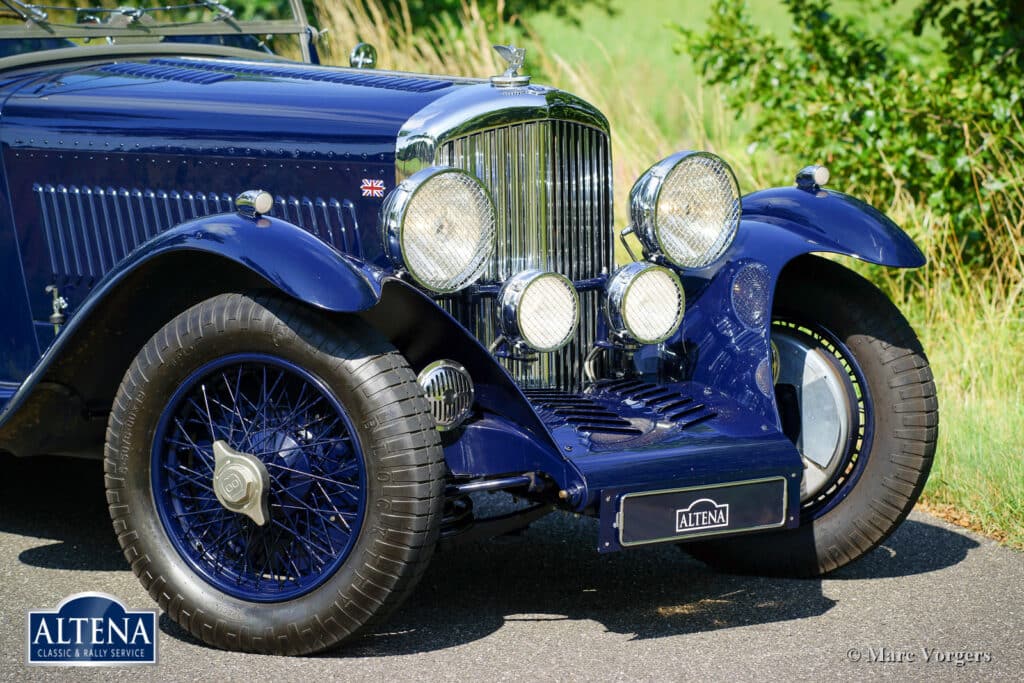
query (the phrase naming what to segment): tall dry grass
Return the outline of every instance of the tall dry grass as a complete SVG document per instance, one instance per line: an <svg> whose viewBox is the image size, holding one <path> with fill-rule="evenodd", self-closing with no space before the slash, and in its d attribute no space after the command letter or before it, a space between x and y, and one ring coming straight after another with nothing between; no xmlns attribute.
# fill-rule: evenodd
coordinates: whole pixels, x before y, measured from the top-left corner
<svg viewBox="0 0 1024 683"><path fill-rule="evenodd" d="M979 175L1016 178L994 197L1004 208L999 222L977 226L992 249L992 263L984 268L964 264L948 217L936 214L902 191L896 178L889 196L867 197L906 229L926 253L928 264L917 272L857 267L890 293L921 336L935 371L941 410L940 446L925 498L936 505L955 505L977 526L1024 548L1024 459L1021 454L1024 408L1024 169L979 169ZM675 98L670 110L682 113L673 133L661 131L646 105L650 98L639 75L636 81L620 79L612 89L600 76L615 66L595 41L593 61L573 65L560 56L558 48L514 20L488 25L475 0L465 0L458 20L438 24L432 32L413 32L407 11L397 19L388 19L378 0L346 3L320 0L320 15L330 28L324 47L329 60L345 65L350 48L361 39L377 46L380 68L414 72L485 77L500 72L505 66L491 48L492 42L526 31L531 61L543 74L546 82L584 97L602 110L611 121L618 223L623 226L629 187L651 163L680 148L706 149L721 154L735 167L742 187L753 188L790 183L798 163L765 150L750 150L741 138L732 113L726 110L716 90L702 87L661 93L663 98ZM972 153L972 131L965 127L965 154ZM1024 144L1024 127L1017 138L1004 144ZM887 163L880 159L863 159L864 163ZM833 183L841 189L842 178Z"/></svg>
<svg viewBox="0 0 1024 683"><path fill-rule="evenodd" d="M872 275L893 296L920 334L934 370L940 399L940 447L924 500L939 507L950 506L966 514L968 523L1024 549L1024 324L1024 169L1010 167L996 148L997 168L976 168L979 192L985 178L999 177L1011 179L1000 191L983 199L999 204L998 220L980 222L976 227L991 251L991 262L983 266L963 263L961 248L947 216L938 215L897 191L888 212L911 233L929 260L919 272L883 270ZM1024 127L1017 123L1017 135L1001 144L1020 145L1024 137ZM971 136L965 133L965 154L971 154Z"/></svg>
<svg viewBox="0 0 1024 683"><path fill-rule="evenodd" d="M328 32L320 46L329 62L348 65L348 56L353 46L360 41L372 44L377 49L379 69L443 75L456 75L482 78L502 71L504 62L491 48L493 36L511 32L513 25L504 23L488 25L476 1L464 3L458 22L442 16L431 32L414 32L405 0L399 3L399 17L389 17L379 0L344 2L318 0L317 12ZM498 15L504 16L504 3L499 0Z"/></svg>
<svg viewBox="0 0 1024 683"><path fill-rule="evenodd" d="M599 108L611 120L618 218L624 218L625 195L637 177L650 165L670 152L681 148L700 148L732 156L748 156L739 141L729 136L732 120L714 89L665 93L678 99L677 111L682 113L675 138L664 135L644 105L648 97L637 80L635 89L609 88L599 77L600 70L581 64L572 64L560 56L557 49L515 17L488 23L475 0L465 0L458 19L440 19L431 32L413 31L404 0L397 18L389 18L378 0L344 3L320 0L317 11L329 30L320 46L328 62L347 65L349 53L357 41L369 42L377 48L379 69L485 78L503 71L506 65L491 47L497 41L528 34L528 60L539 68L545 82L583 97ZM755 162L735 166L743 187L764 186L767 176ZM595 60L611 63L611 57L595 42ZM504 16L504 3L499 0L496 15Z"/></svg>

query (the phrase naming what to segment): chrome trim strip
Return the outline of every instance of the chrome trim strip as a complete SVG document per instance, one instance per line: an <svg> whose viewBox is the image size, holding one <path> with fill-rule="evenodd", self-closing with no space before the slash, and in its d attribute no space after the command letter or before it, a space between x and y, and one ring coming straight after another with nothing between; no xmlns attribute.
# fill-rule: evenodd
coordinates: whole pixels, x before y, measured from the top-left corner
<svg viewBox="0 0 1024 683"><path fill-rule="evenodd" d="M398 133L396 145L396 184L422 168L433 164L438 151L445 142L467 135L526 122L549 120L568 121L600 130L607 136L610 131L608 121L600 111L582 99L568 93L548 87L532 85L524 88L496 89L485 83L474 83L457 89L437 99L412 116Z"/></svg>

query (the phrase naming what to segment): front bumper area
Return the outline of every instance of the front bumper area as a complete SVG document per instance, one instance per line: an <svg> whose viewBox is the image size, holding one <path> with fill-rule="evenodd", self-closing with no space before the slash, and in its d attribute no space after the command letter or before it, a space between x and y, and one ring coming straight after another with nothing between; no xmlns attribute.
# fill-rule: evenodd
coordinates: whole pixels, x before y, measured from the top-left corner
<svg viewBox="0 0 1024 683"><path fill-rule="evenodd" d="M782 481L781 498L769 514L762 504L749 497L751 505L762 505L760 510L744 515L748 497L740 495L734 503L732 522L715 526L699 537L732 535L771 528L791 527L799 524L799 500L803 463L793 443L775 427L720 392L694 382L656 384L639 380L604 380L579 393L542 390L526 391L527 398L559 451L548 458L559 457L565 465L561 471L543 471L562 488L563 505L600 518L598 548L602 553L623 549L619 524L624 502L631 494L717 488L721 493L733 485L764 481ZM467 425L466 433L445 453L454 474L480 463L484 454L490 464L506 452L506 471L533 471L544 461L539 451L544 448L530 433L492 418ZM635 543L681 541L695 536L682 531ZM742 521L767 517L779 517L770 523L756 524ZM665 509L665 515L675 515L675 508Z"/></svg>
<svg viewBox="0 0 1024 683"><path fill-rule="evenodd" d="M715 487L729 483L781 479L785 481L784 526L798 524L799 488L803 465L793 443L772 426L708 387L691 382L656 384L635 380L601 381L584 394L572 395L555 392L528 392L528 396L561 450L583 477L586 490L584 508L596 507L600 519L599 550L604 552L622 549L618 525L624 497L640 492ZM729 523L703 535L723 535L749 531L750 527Z"/></svg>
<svg viewBox="0 0 1024 683"><path fill-rule="evenodd" d="M737 300L734 282L746 263L730 264L693 299L678 339L665 344L677 356L686 351L688 381L655 381L655 372L632 379L599 380L582 391L522 389L473 334L423 294L401 282L386 286L382 304L365 315L399 347L416 369L439 358L452 358L467 369L476 386L474 415L444 438L446 462L455 485L527 475L537 485L517 492L538 503L555 503L561 508L601 518L601 550L619 550L615 524L623 496L636 492L669 490L783 477L787 480L786 525L797 524L803 463L793 443L780 431L767 371L770 357L767 327L745 325L728 308ZM722 535L752 531L728 526L714 530Z"/></svg>

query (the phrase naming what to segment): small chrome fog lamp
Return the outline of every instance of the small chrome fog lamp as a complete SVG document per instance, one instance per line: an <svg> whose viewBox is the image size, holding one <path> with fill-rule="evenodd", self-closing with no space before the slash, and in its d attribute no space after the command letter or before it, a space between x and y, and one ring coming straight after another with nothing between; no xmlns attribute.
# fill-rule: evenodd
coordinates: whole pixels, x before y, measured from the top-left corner
<svg viewBox="0 0 1024 683"><path fill-rule="evenodd" d="M569 343L574 335L579 324L580 312L579 296L572 282L558 273L527 270L512 276L503 286L499 294L499 326L504 337L512 343L521 342L540 353L554 351Z"/></svg>
<svg viewBox="0 0 1024 683"><path fill-rule="evenodd" d="M495 208L486 189L476 177L462 170L449 167L431 167L417 172L402 182L386 199L381 210L385 248L388 255L395 264L408 270L414 279L428 289L441 293L455 292L472 284L484 273L495 247Z"/></svg>
<svg viewBox="0 0 1024 683"><path fill-rule="evenodd" d="M685 306L685 294L679 278L670 269L647 262L634 262L619 269L608 282L606 302L609 326L614 333L627 336L642 344L660 343L672 335L678 328L682 320Z"/></svg>
<svg viewBox="0 0 1024 683"><path fill-rule="evenodd" d="M673 263L683 268L703 268L719 258L731 244L738 226L741 210L738 183L729 165L711 153L686 151L675 154L656 164L638 179L630 192L630 212L633 228L649 254L662 254Z"/></svg>

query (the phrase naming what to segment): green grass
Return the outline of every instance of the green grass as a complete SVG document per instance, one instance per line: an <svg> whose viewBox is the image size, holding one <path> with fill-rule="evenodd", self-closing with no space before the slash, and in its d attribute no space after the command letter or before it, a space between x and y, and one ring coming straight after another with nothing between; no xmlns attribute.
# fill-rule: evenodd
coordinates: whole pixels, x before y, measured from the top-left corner
<svg viewBox="0 0 1024 683"><path fill-rule="evenodd" d="M1021 427L1024 423L1024 409L1019 405L1006 406L993 403L952 407L947 402L942 412L940 450L925 492L925 502L937 505L949 505L970 515L964 522L1017 548L1024 548L1024 485L1024 462L1021 458L1020 443Z"/></svg>
<svg viewBox="0 0 1024 683"><path fill-rule="evenodd" d="M672 0L647 0L632 3L625 0L615 2L616 15L610 16L594 6L584 6L579 13L580 25L575 25L560 17L544 14L524 18L527 25L544 43L548 51L555 52L572 65L588 64L596 77L611 91L625 91L644 103L661 131L671 135L688 118L679 98L664 95L673 92L693 92L699 83L691 59L676 54L673 48L678 35L668 26L672 21L694 26L705 24L709 11L709 3Z"/></svg>
<svg viewBox="0 0 1024 683"><path fill-rule="evenodd" d="M1021 436L1024 431L1024 343L1024 314L1011 303L1003 306L978 288L968 292L944 291L934 286L929 292L930 300L923 296L911 296L899 302L912 325L918 330L935 374L940 408L939 443L933 467L923 498L924 504L942 516L988 534L1016 548L1024 549L1024 461Z"/></svg>
<svg viewBox="0 0 1024 683"><path fill-rule="evenodd" d="M595 77L611 92L623 92L642 102L661 131L669 136L687 135L680 127L692 123L685 100L694 98L701 87L700 76L688 54L677 54L679 35L672 27L677 24L697 32L704 28L712 11L712 3L692 0L614 0L612 15L593 5L583 5L575 16L576 21L544 12L522 18L523 23L548 53L556 53L571 65L587 64ZM789 17L781 0L747 0L750 16L760 25L785 41L790 27ZM868 29L880 29L907 20L912 7L905 1L860 18ZM922 39L904 33L896 37L901 47L927 54L933 32L927 31ZM839 0L833 4L837 14L854 17L855 1ZM749 130L747 121L732 121L731 131L740 138ZM540 67L535 55L532 62L529 42L527 66ZM709 117L704 124L710 125L714 122Z"/></svg>

